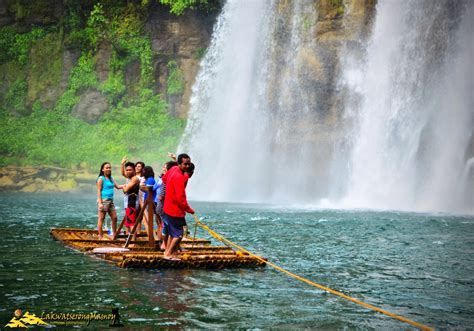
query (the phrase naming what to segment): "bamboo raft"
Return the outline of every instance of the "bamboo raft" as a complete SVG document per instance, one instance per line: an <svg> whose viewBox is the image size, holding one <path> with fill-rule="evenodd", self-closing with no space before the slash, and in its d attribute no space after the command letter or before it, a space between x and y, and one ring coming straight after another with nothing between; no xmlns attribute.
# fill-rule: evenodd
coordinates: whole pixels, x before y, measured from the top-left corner
<svg viewBox="0 0 474 331"><path fill-rule="evenodd" d="M212 246L209 240L187 237L183 238L180 246L183 251L179 256L181 260L175 261L164 259L162 250L160 251L160 241L154 241L150 246L150 242L147 238L147 234L143 232L137 233L136 240L132 240L126 251L124 248L126 241L126 235L118 235L114 241L112 237L104 236L109 239L98 240L98 231L94 230L67 228L58 228L50 230L50 234L57 240L60 241L66 246L78 251L84 252L113 263L122 268L153 268L157 269L178 268L205 268L214 269L231 268L254 267L263 266L266 264L244 252L237 251L227 246ZM106 248L104 252L99 248ZM111 251L115 249L119 251Z"/></svg>

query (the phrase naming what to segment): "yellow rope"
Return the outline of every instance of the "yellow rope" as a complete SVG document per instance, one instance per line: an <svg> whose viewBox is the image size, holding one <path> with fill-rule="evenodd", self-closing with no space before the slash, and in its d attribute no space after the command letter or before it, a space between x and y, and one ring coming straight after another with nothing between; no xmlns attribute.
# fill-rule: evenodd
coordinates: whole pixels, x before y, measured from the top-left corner
<svg viewBox="0 0 474 331"><path fill-rule="evenodd" d="M217 233L211 229L206 225L204 223L200 222L196 215L194 215L195 220L198 225L205 230L212 236L225 244L227 243L231 245L239 250L248 254L253 257L270 266L292 277L315 287L323 290L346 299L360 305L388 316L398 320L409 324L422 330L434 330L433 328L398 315L359 300L327 287L311 281L295 274L276 265L252 253L240 246L232 242L226 238Z"/></svg>

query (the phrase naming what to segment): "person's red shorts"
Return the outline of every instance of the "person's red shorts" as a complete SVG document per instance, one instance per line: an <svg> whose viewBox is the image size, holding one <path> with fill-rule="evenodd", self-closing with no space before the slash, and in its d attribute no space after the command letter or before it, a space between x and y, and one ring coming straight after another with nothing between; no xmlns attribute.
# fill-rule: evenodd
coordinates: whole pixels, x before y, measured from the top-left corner
<svg viewBox="0 0 474 331"><path fill-rule="evenodd" d="M127 227L133 227L135 223L137 216L137 209L132 207L127 207L125 210L126 215L126 219L124 225Z"/></svg>

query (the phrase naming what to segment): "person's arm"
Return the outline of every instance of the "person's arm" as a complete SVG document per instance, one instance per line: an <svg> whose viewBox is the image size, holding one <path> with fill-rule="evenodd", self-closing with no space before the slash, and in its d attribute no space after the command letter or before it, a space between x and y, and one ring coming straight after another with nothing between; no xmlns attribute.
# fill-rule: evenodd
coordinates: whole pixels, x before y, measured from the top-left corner
<svg viewBox="0 0 474 331"><path fill-rule="evenodd" d="M99 177L99 178L96 183L97 189L97 203L99 206L99 207L103 205L101 194L103 183L102 178Z"/></svg>
<svg viewBox="0 0 474 331"><path fill-rule="evenodd" d="M177 202L181 210L183 210L191 214L194 214L194 211L189 205L186 198L185 187L185 180L180 178L179 180L176 180L175 185L175 191Z"/></svg>
<svg viewBox="0 0 474 331"><path fill-rule="evenodd" d="M159 195L159 201L163 202L164 201L166 186L167 185L163 182L160 188Z"/></svg>
<svg viewBox="0 0 474 331"><path fill-rule="evenodd" d="M139 186L141 191L147 193L145 192L149 192L148 191L145 178L142 178L140 181Z"/></svg>
<svg viewBox="0 0 474 331"><path fill-rule="evenodd" d="M113 180L114 186L116 189L123 189L123 186L125 185L120 185L118 184L114 181Z"/></svg>
<svg viewBox="0 0 474 331"><path fill-rule="evenodd" d="M169 152L168 151L168 156L174 161L176 162L177 161L176 154Z"/></svg>
<svg viewBox="0 0 474 331"><path fill-rule="evenodd" d="M126 193L132 189L137 185L139 185L139 181L137 177L135 175L128 184L124 185L123 186L123 192Z"/></svg>
<svg viewBox="0 0 474 331"><path fill-rule="evenodd" d="M126 156L122 158L121 165L121 172L122 176L126 178L124 165L127 161L127 157Z"/></svg>

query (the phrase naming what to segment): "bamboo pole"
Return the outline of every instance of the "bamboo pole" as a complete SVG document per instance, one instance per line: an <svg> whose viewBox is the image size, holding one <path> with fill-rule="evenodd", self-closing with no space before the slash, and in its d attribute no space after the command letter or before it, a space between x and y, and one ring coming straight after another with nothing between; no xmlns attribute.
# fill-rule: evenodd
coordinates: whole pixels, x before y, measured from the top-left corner
<svg viewBox="0 0 474 331"><path fill-rule="evenodd" d="M116 230L116 231L113 236L112 240L116 240L118 235L120 232L126 220L126 217L128 216L125 215L119 226Z"/></svg>
<svg viewBox="0 0 474 331"><path fill-rule="evenodd" d="M143 217L145 208L142 208L136 220L131 232L130 233L128 237L124 246L126 249L130 243L130 241L134 236L139 224L141 225L141 221ZM134 239L135 241L135 238Z"/></svg>

